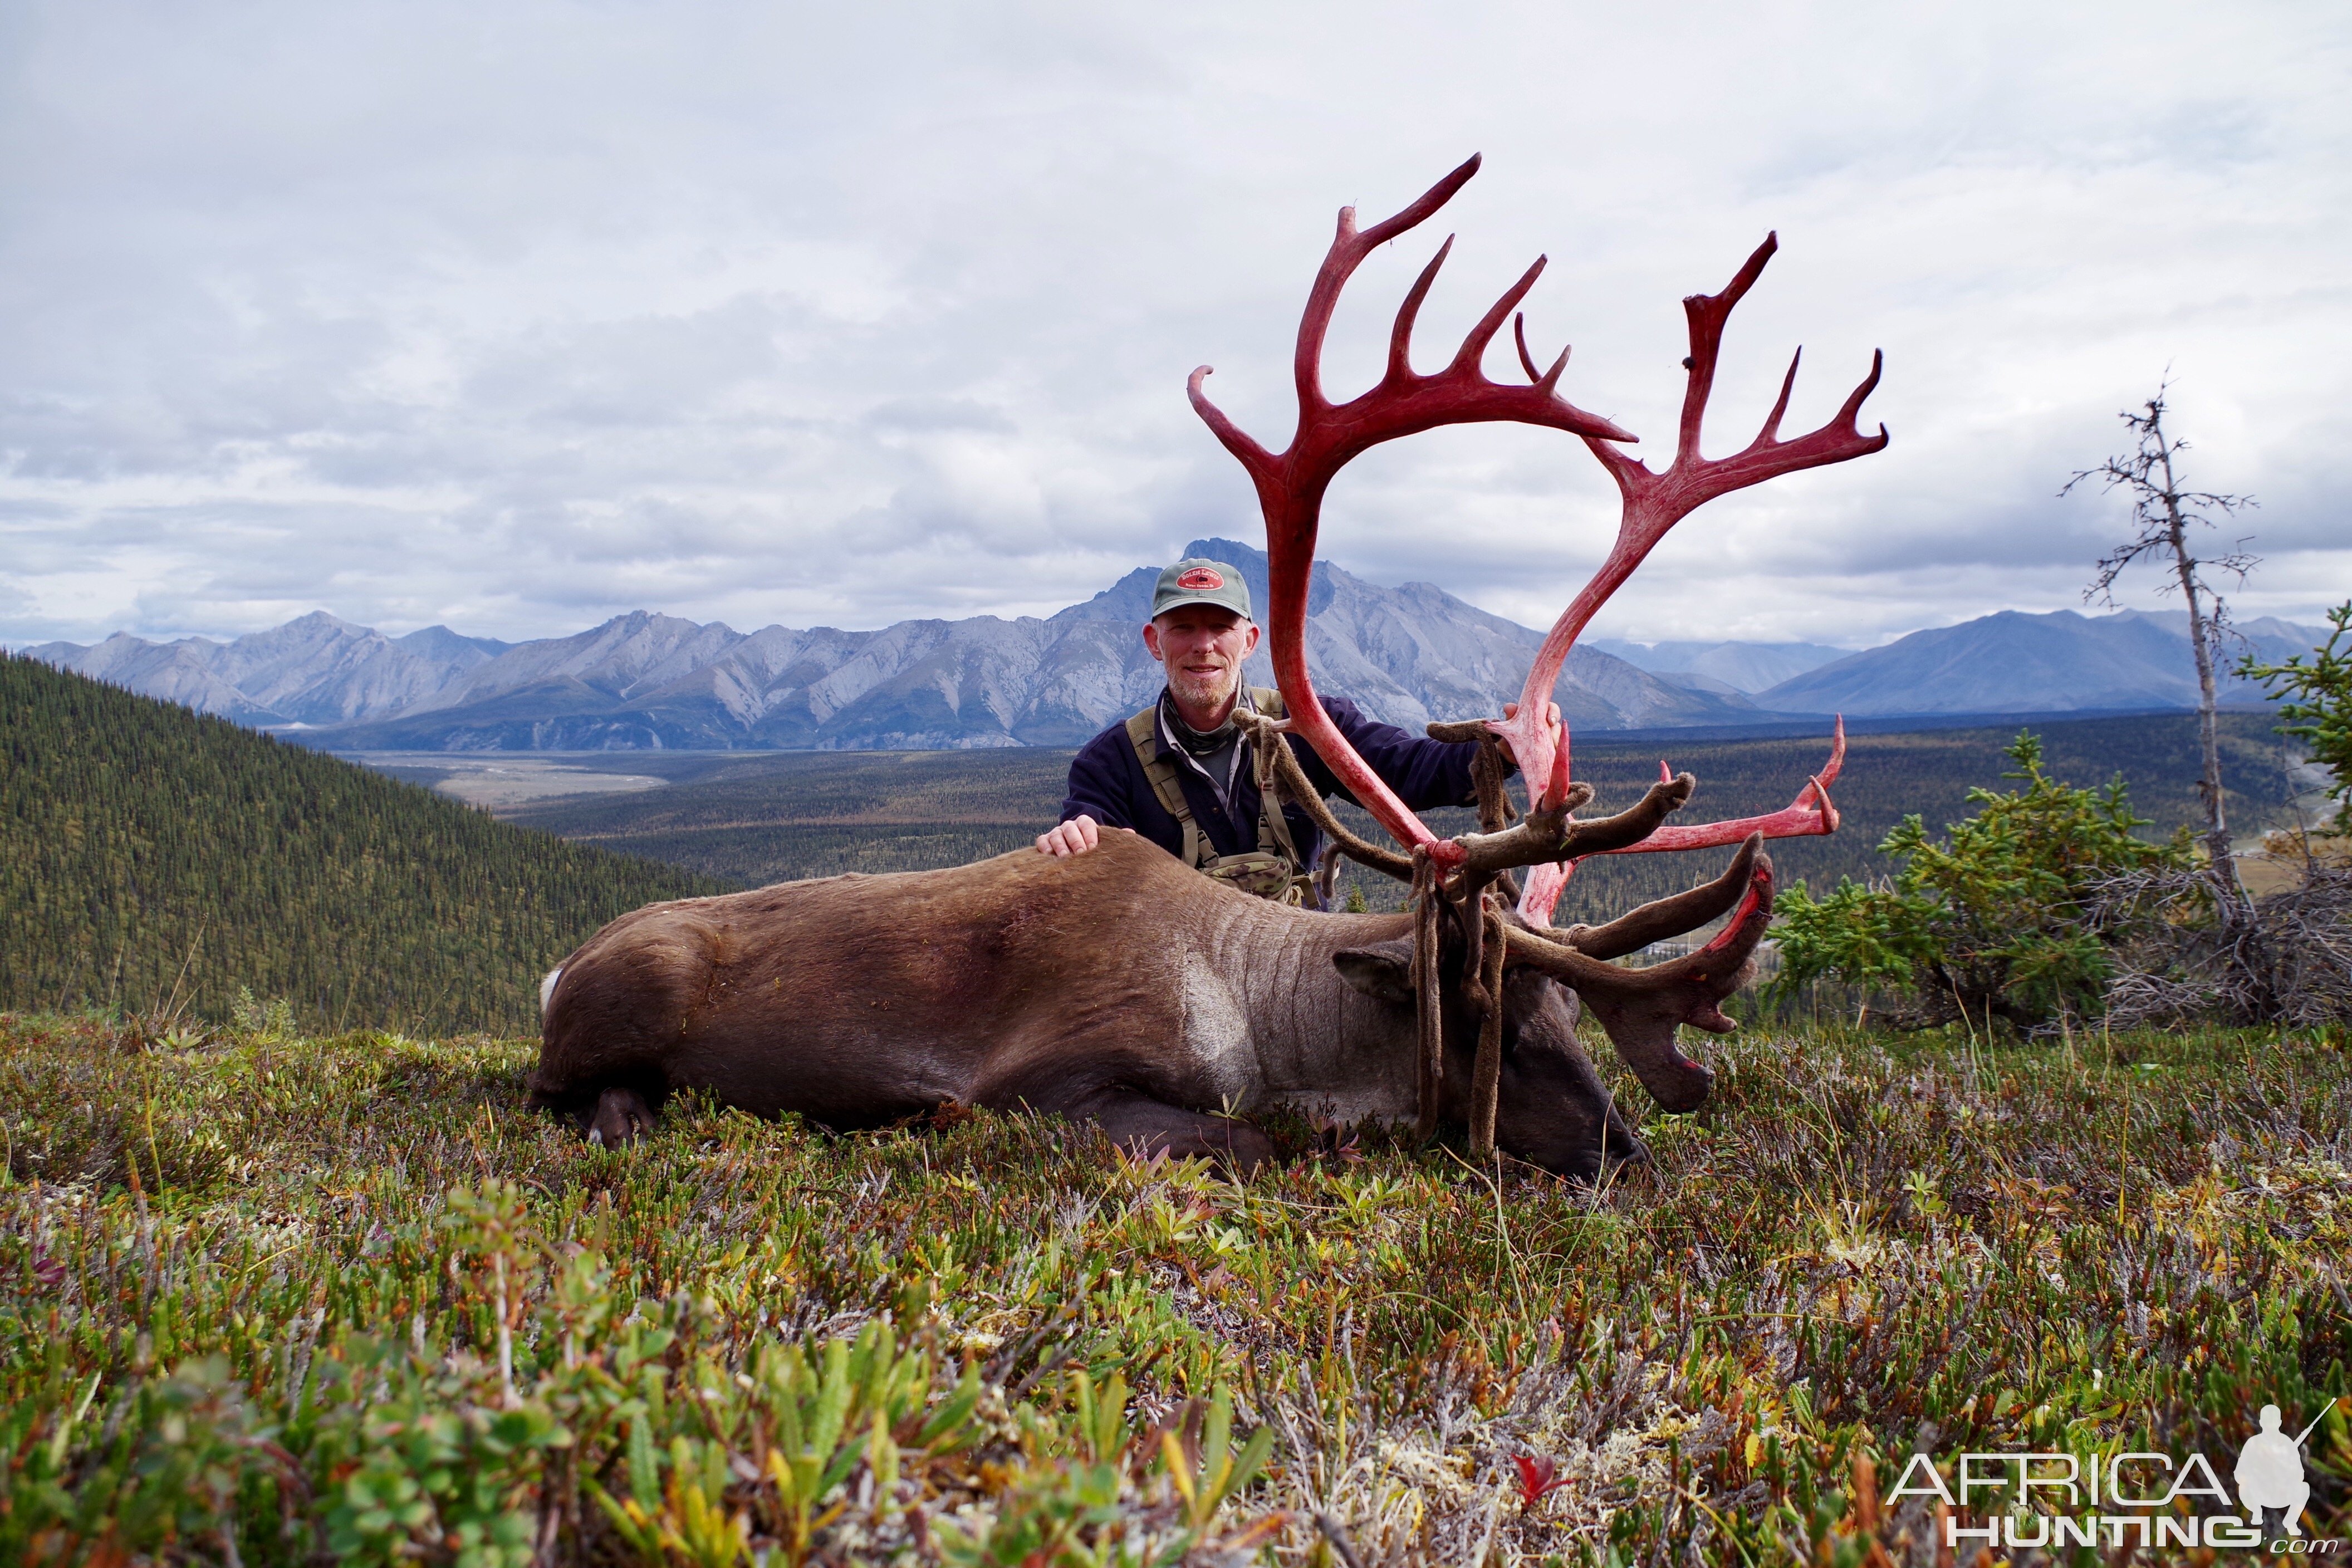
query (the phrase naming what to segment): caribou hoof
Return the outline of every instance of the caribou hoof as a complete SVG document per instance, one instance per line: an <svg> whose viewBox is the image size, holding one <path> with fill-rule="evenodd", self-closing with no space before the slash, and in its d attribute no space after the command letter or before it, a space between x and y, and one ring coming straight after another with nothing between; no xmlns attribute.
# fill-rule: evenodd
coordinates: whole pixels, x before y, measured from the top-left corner
<svg viewBox="0 0 2352 1568"><path fill-rule="evenodd" d="M610 1148L626 1147L652 1131L656 1124L656 1113L635 1089L614 1088L603 1091L587 1131L588 1142Z"/></svg>

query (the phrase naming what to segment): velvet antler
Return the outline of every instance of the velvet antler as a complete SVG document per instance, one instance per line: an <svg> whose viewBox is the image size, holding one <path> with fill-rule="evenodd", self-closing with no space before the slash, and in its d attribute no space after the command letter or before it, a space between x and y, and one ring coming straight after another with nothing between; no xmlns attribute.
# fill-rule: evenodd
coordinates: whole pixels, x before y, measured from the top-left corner
<svg viewBox="0 0 2352 1568"><path fill-rule="evenodd" d="M1291 447L1277 456L1239 429L1203 394L1207 365L1194 370L1187 388L1196 411L1252 475L1266 522L1271 580L1267 622L1271 658L1296 730L1313 745L1335 774L1402 846L1423 847L1446 871L1533 865L1519 909L1532 921L1548 924L1572 856L1732 844L1757 831L1772 837L1833 831L1837 818L1827 792L1843 758L1843 727L1830 763L1788 809L1765 817L1677 828L1659 826L1680 801L1652 796L1597 834L1571 821L1567 737L1548 721L1550 694L1579 634L1675 522L1715 497L1802 468L1846 460L1885 447L1888 434L1862 435L1854 417L1880 375L1880 356L1830 423L1787 441L1777 434L1793 387L1795 359L1762 430L1741 453L1711 461L1699 453L1700 428L1717 370L1725 322L1778 247L1769 236L1721 293L1685 299L1691 351L1675 457L1661 473L1613 445L1634 438L1608 420L1577 408L1557 393L1569 352L1540 370L1527 349L1524 315L1515 318L1515 341L1531 385L1508 387L1486 378L1481 363L1491 341L1543 270L1540 257L1474 327L1444 370L1423 376L1411 367L1411 330L1452 243L1450 236L1408 291L1395 319L1382 381L1350 402L1334 405L1322 390L1321 349L1341 289L1367 254L1433 216L1480 167L1475 155L1396 216L1360 232L1352 207L1344 209L1301 319L1294 365L1300 416ZM1531 794L1528 821L1482 839L1442 841L1377 778L1331 722L1317 697L1304 659L1307 602L1322 497L1339 467L1373 445L1444 425L1498 420L1545 426L1579 435L1617 480L1623 504L1618 537L1607 559L1544 638L1513 717L1488 726L1510 742ZM1620 836L1639 822L1652 830L1630 843Z"/></svg>
<svg viewBox="0 0 2352 1568"><path fill-rule="evenodd" d="M1187 386L1193 407L1254 479L1265 521L1270 568L1268 629L1272 662L1296 731L1304 736L1359 802L1407 848L1427 845L1442 865L1458 865L1461 853L1432 833L1356 753L1328 718L1316 694L1304 659L1307 594L1323 495L1340 467L1374 445L1446 425L1502 420L1552 427L1601 442L1634 438L1608 420L1573 406L1555 391L1567 353L1526 387L1497 384L1484 374L1482 361L1494 336L1541 273L1547 259L1539 257L1470 331L1447 366L1433 374L1420 374L1411 365L1411 337L1417 313L1453 244L1450 236L1408 292L1393 323L1385 374L1378 384L1349 403L1334 405L1321 389L1320 364L1324 342L1339 298L1349 278L1373 249L1425 221L1476 173L1481 160L1474 155L1400 214L1359 232L1352 206L1340 210L1335 237L1314 282L1300 325L1294 363L1299 416L1292 445L1277 456L1239 429L1205 395L1206 364L1194 370Z"/></svg>

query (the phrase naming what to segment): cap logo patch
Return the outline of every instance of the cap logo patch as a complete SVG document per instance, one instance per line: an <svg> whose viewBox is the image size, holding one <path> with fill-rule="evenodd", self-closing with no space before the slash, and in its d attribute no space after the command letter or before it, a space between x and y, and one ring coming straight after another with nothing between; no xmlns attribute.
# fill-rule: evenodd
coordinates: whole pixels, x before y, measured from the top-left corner
<svg viewBox="0 0 2352 1568"><path fill-rule="evenodd" d="M1221 574L1206 566L1195 566L1185 571L1176 580L1176 587L1187 591L1213 591L1224 587L1224 580Z"/></svg>

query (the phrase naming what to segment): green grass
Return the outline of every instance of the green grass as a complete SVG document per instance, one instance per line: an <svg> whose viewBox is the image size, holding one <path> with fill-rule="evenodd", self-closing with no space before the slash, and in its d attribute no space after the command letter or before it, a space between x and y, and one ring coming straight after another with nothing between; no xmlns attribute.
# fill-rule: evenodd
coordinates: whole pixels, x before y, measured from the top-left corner
<svg viewBox="0 0 2352 1568"><path fill-rule="evenodd" d="M287 1001L313 1026L333 1028L361 1020L436 1031L531 1026L539 976L606 921L647 901L722 890L723 883L503 824L425 790L230 723L0 653L0 1008L59 1007L77 1002L226 1018L242 989Z"/></svg>
<svg viewBox="0 0 2352 1568"><path fill-rule="evenodd" d="M1372 1563L1863 1563L1864 1462L1885 1485L1911 1447L2204 1450L2223 1472L2266 1401L2300 1425L2347 1387L2352 1334L2342 1263L2352 1242L2352 1062L2339 1042L2215 1032L2015 1047L1770 1029L1706 1045L1719 1085L1702 1114L1647 1126L1657 1164L1598 1192L1367 1133L1346 1146L1295 1120L1275 1124L1287 1163L1244 1185L1194 1165L1136 1165L1066 1125L982 1114L843 1138L684 1101L638 1150L602 1151L520 1105L529 1042L235 1032L168 1045L96 1016L0 1017L0 1561L21 1562L595 1562L1066 1563L1165 1558L1325 1563L1318 1510ZM2311 1439L2314 1534L2343 1532L2352 1438L2340 1414ZM1898 1563L1935 1561L1916 1502L1875 1519ZM1517 1458L1553 1461L1564 1485L1525 1506Z"/></svg>

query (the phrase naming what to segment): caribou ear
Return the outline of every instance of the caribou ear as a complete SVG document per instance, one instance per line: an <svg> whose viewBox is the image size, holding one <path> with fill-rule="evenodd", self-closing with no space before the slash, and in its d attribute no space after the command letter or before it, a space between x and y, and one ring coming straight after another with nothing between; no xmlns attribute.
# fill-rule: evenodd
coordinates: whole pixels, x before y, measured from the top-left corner
<svg viewBox="0 0 2352 1568"><path fill-rule="evenodd" d="M1400 939L1364 948L1343 950L1334 954L1332 962L1342 976L1360 991L1384 1001L1410 1006L1415 995L1412 982L1413 943L1408 939Z"/></svg>

